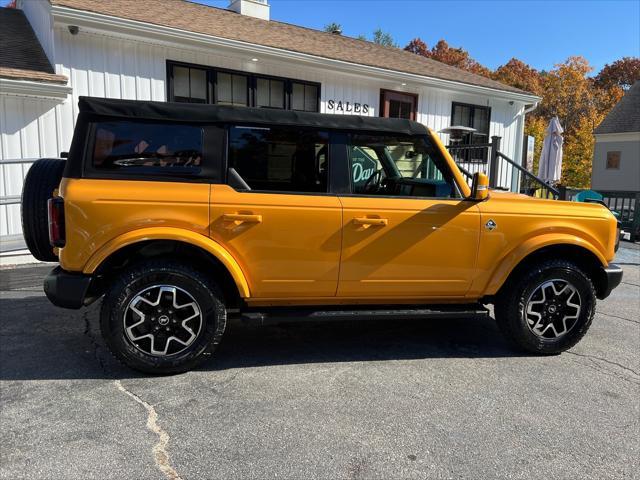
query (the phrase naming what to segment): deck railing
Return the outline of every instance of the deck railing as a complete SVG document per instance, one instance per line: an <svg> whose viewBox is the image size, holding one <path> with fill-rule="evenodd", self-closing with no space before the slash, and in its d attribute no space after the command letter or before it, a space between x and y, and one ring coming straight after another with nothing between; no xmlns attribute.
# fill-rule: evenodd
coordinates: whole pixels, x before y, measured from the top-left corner
<svg viewBox="0 0 640 480"><path fill-rule="evenodd" d="M545 182L527 170L500 151L501 137L493 136L491 143L460 145L449 145L447 148L463 173L468 177L469 183L472 175L477 172L485 172L489 178L490 188L514 191L528 195L542 198L561 199L561 193L559 189Z"/></svg>

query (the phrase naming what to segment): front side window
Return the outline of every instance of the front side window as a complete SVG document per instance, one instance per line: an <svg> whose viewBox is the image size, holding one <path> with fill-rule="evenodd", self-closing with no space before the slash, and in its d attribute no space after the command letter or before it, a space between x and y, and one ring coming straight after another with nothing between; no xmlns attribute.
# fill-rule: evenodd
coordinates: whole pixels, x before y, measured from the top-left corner
<svg viewBox="0 0 640 480"><path fill-rule="evenodd" d="M94 140L92 160L92 168L102 171L125 171L129 173L176 173L197 174L201 170L203 154L203 127L187 125L151 122L109 121L94 124Z"/></svg>
<svg viewBox="0 0 640 480"><path fill-rule="evenodd" d="M326 193L328 172L328 134L324 132L281 127L263 128L236 126L230 128L228 166L230 170L230 176L237 175L241 178L246 190L293 192L309 192Z"/></svg>
<svg viewBox="0 0 640 480"><path fill-rule="evenodd" d="M441 153L427 137L421 136L352 135L348 147L350 160L352 192L356 194L371 195L421 197L454 198L459 196L452 174Z"/></svg>

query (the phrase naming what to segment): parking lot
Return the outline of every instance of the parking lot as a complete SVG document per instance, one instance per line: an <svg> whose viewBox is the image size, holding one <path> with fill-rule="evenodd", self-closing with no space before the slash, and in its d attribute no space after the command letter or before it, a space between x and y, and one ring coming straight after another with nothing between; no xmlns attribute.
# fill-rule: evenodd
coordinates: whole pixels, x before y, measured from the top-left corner
<svg viewBox="0 0 640 480"><path fill-rule="evenodd" d="M77 479L94 478L190 479L199 478L558 478L569 479L640 478L640 249L625 247L616 258L626 271L622 284L607 301L599 303L595 322L584 340L568 353L550 357L525 356L508 349L491 319L297 324L263 327L232 323L215 358L196 371L171 377L145 377L118 365L105 349L97 328L97 305L75 312L54 308L42 294L41 279L50 266L23 267L0 271L1 478Z"/></svg>

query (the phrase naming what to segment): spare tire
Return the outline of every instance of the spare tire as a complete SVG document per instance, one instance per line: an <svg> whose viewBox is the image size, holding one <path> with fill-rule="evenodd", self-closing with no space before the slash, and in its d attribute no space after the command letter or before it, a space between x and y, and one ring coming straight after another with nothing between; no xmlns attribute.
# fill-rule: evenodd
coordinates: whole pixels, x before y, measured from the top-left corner
<svg viewBox="0 0 640 480"><path fill-rule="evenodd" d="M35 258L42 261L57 261L58 257L54 253L49 241L48 224L48 211L47 202L53 195L53 191L59 186L65 165L65 160L55 159L40 159L35 162L29 170L24 181L21 205L21 216L23 233L28 249Z"/></svg>

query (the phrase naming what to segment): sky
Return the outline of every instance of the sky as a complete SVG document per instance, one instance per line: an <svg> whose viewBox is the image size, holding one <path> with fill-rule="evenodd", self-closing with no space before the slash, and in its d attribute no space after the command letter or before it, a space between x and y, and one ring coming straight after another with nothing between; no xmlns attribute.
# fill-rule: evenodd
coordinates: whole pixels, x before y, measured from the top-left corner
<svg viewBox="0 0 640 480"><path fill-rule="evenodd" d="M271 7L271 19L308 27L320 29L333 21L342 25L343 34L356 37L361 34L370 37L374 29L381 28L392 35L398 45L404 47L412 38L419 37L430 47L443 38L452 46L465 48L480 63L494 69L515 57L540 70L546 70L574 55L584 56L594 68L594 75L606 64L625 56L640 56L640 0L614 1L507 1L355 0L269 0ZM226 8L229 0L195 0L200 3Z"/></svg>

